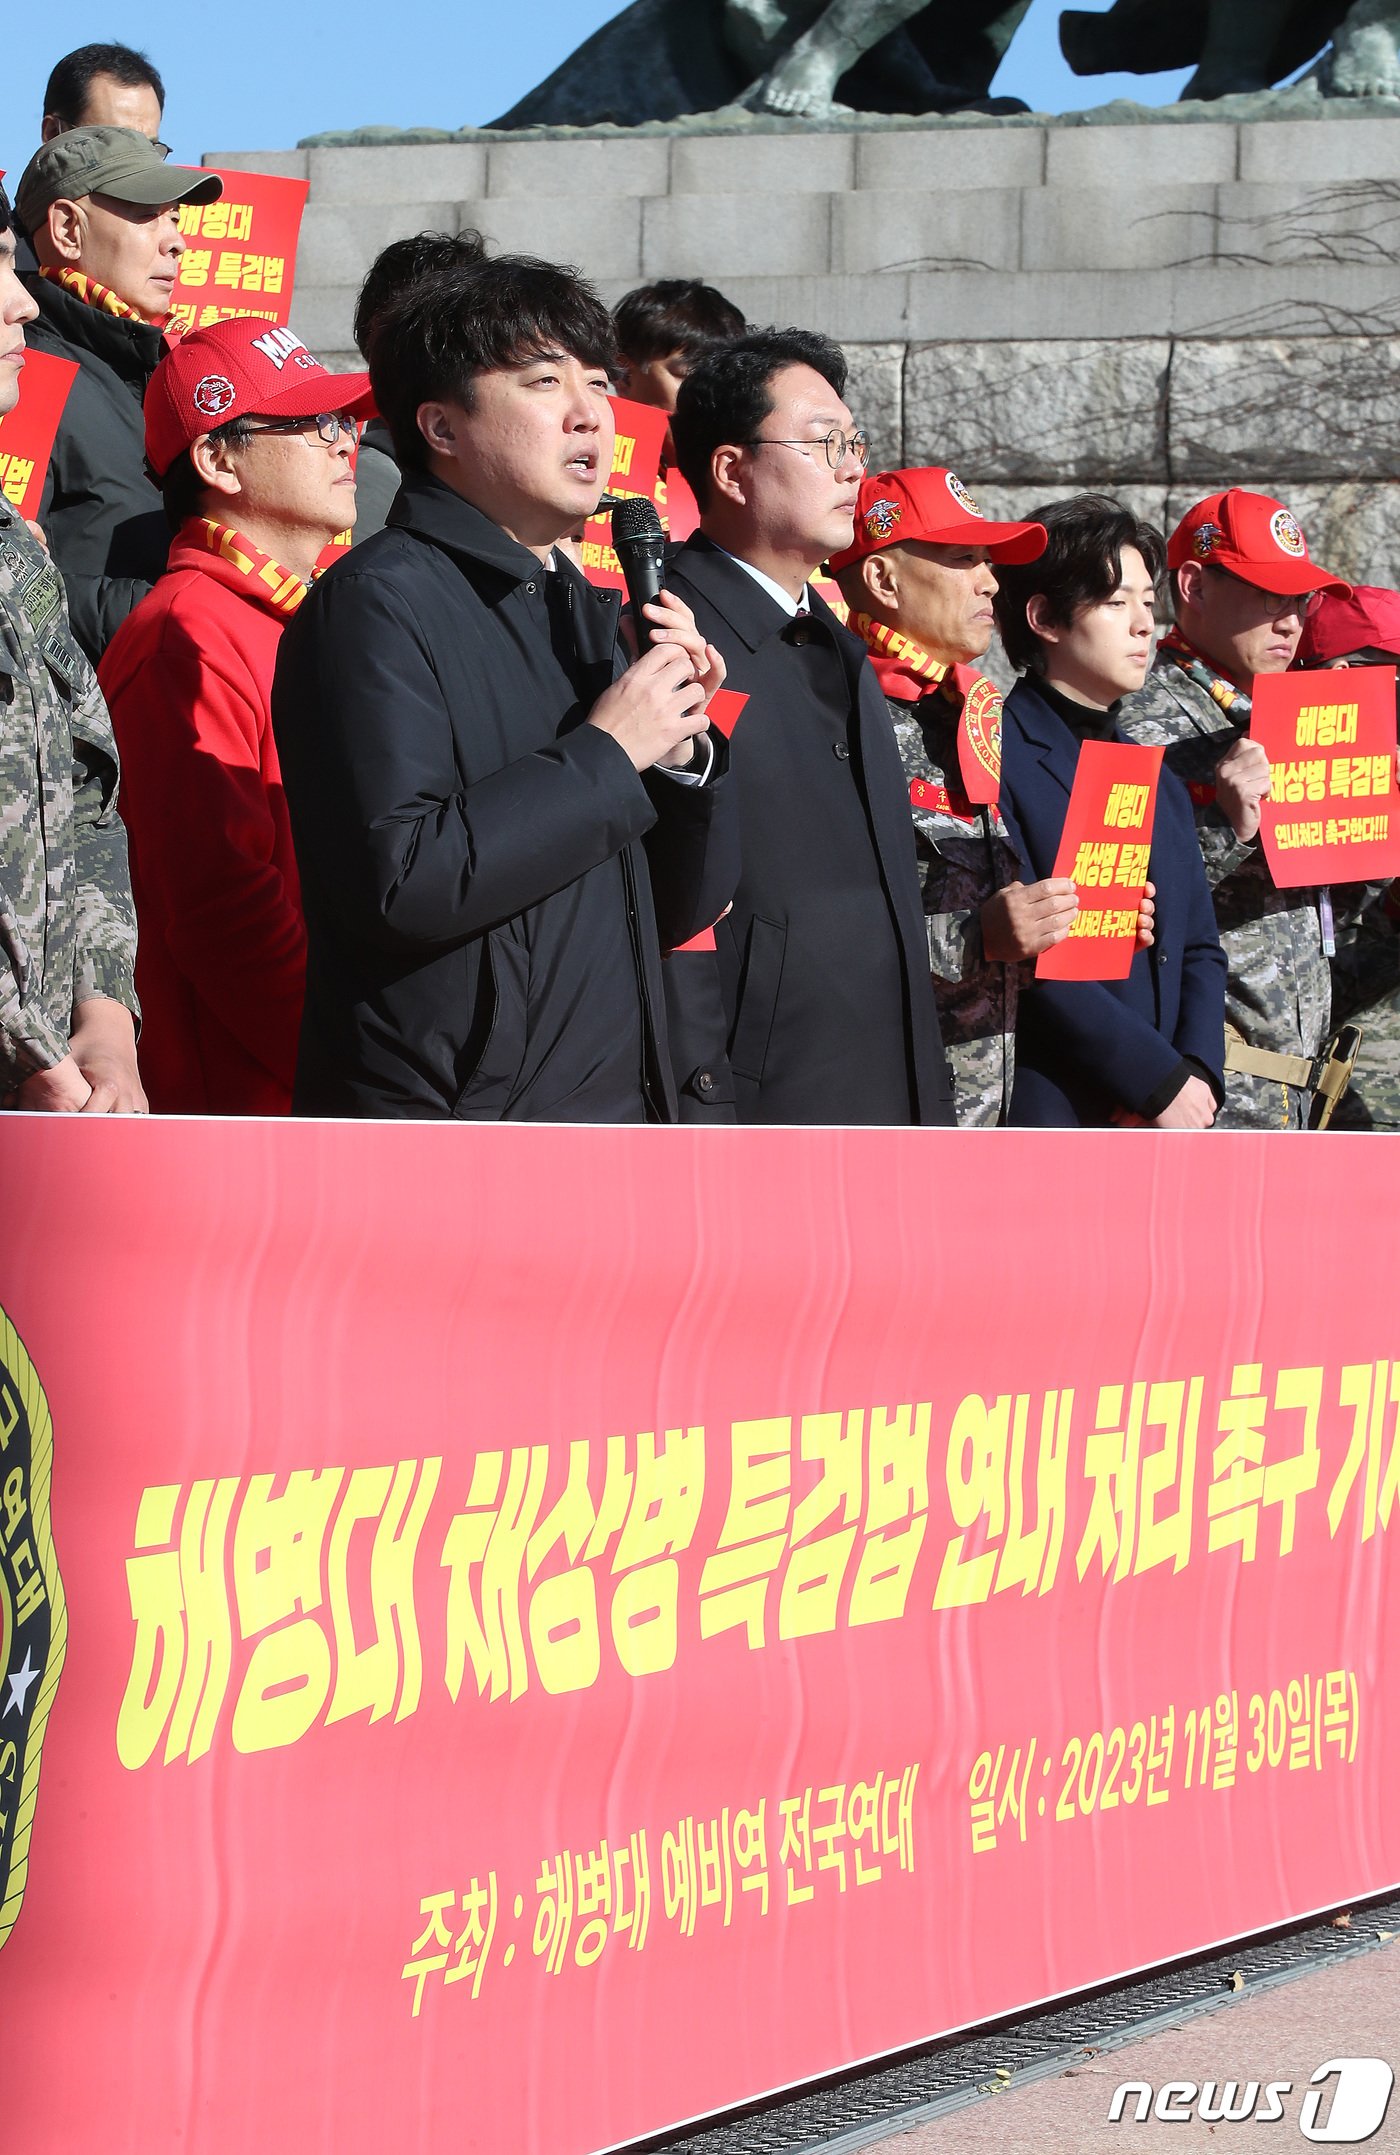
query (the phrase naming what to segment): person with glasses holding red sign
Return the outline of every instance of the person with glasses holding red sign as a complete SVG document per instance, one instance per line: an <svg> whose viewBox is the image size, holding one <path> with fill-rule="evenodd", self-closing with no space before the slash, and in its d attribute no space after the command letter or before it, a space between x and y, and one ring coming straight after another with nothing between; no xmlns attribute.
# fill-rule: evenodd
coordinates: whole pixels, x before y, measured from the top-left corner
<svg viewBox="0 0 1400 2155"><path fill-rule="evenodd" d="M304 990L305 936L296 862L271 720L272 677L281 634L307 595L323 547L355 521L354 449L362 417L373 407L367 374L331 375L291 330L254 318L233 318L195 331L171 349L156 370L145 398L145 443L173 535L167 572L117 631L99 670L123 759L121 809L128 828L139 932L137 969L145 1019L142 1044L148 1095L157 1112L284 1115L290 1107Z"/></svg>
<svg viewBox="0 0 1400 2155"><path fill-rule="evenodd" d="M1125 705L1121 726L1128 739L1166 747L1166 766L1188 785L1228 966L1226 1092L1217 1128L1298 1129L1308 1126L1310 1073L1327 1037L1330 1009L1331 899L1326 890L1275 888L1259 839L1262 802L1270 790L1269 759L1248 733L1254 677L1286 671L1293 664L1309 613L1327 593L1347 594L1349 586L1313 561L1300 525L1285 503L1233 487L1198 502L1182 519L1167 544L1175 623L1163 637L1143 690Z"/></svg>
<svg viewBox="0 0 1400 2155"><path fill-rule="evenodd" d="M846 364L838 347L814 332L769 329L740 337L702 359L680 386L672 428L678 464L699 505L700 526L670 562L667 581L726 659L726 693L711 709L712 722L727 730L740 811L742 873L731 911L714 926L715 959L727 1033L727 1054L701 1071L716 1088L731 1085L740 1122L892 1125L953 1122L951 1090L934 997L908 789L890 716L864 644L841 623L808 581L826 560L850 547L869 444L845 402Z"/></svg>

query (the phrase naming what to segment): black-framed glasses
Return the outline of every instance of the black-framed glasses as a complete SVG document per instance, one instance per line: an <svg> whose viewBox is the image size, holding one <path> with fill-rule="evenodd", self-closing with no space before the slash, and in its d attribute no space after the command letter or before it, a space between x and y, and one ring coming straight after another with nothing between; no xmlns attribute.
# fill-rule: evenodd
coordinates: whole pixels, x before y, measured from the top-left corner
<svg viewBox="0 0 1400 2155"><path fill-rule="evenodd" d="M305 432L313 427L322 443L333 446L344 433L353 447L359 441L362 425L360 420L341 412L326 412L292 418L252 421L246 422L246 430L251 433L293 435Z"/></svg>
<svg viewBox="0 0 1400 2155"><path fill-rule="evenodd" d="M1321 587L1307 593L1283 593L1265 590L1219 564L1207 561L1203 565L1208 573L1223 578L1248 591L1255 597L1268 618L1274 618L1286 612L1296 611L1301 619L1306 619L1316 611L1326 594Z"/></svg>
<svg viewBox="0 0 1400 2155"><path fill-rule="evenodd" d="M790 446L806 452L809 456L819 447L824 450L828 464L834 470L838 469L849 455L854 457L863 470L867 466L870 452L869 438L864 429L857 429L849 435L834 427L822 438L791 438L757 437L742 445L756 448L762 446Z"/></svg>

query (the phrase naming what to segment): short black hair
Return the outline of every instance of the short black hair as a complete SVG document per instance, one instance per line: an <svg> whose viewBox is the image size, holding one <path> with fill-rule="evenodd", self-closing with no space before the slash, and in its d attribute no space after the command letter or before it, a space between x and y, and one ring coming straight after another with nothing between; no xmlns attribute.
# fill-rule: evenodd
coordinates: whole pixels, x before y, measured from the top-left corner
<svg viewBox="0 0 1400 2155"><path fill-rule="evenodd" d="M525 256L501 255L458 267L406 288L387 301L373 323L367 358L376 403L392 434L397 461L404 470L427 468L429 451L417 425L417 411L426 402L447 397L471 409L475 376L563 351L586 364L611 369L616 357L611 315L578 270Z"/></svg>
<svg viewBox="0 0 1400 2155"><path fill-rule="evenodd" d="M366 358L376 319L390 300L414 284L457 267L474 265L486 256L486 241L479 231L469 227L456 234L424 232L393 241L380 251L367 273L357 297L352 334L361 356Z"/></svg>
<svg viewBox="0 0 1400 2155"><path fill-rule="evenodd" d="M1051 624L1068 629L1080 608L1105 602L1120 585L1122 552L1136 548L1156 586L1161 584L1167 562L1164 535L1112 497L1087 492L1026 512L1025 520L1043 525L1048 542L1042 555L1027 564L995 563L998 590L993 603L1002 643L1012 665L1023 672L1040 669L1043 647L1027 623L1026 608L1031 597L1042 595Z"/></svg>
<svg viewBox="0 0 1400 2155"><path fill-rule="evenodd" d="M2 184L0 184L0 234L10 231L13 226L13 211L7 194Z"/></svg>
<svg viewBox="0 0 1400 2155"><path fill-rule="evenodd" d="M773 377L791 365L807 365L826 380L838 397L844 397L848 369L841 347L818 333L795 328L770 328L749 332L710 351L681 384L671 428L677 463L702 510L709 504L712 454L719 445L752 441L772 407L770 388Z"/></svg>
<svg viewBox="0 0 1400 2155"><path fill-rule="evenodd" d="M158 483L169 530L174 534L192 517L206 513L205 487L192 463L190 452L186 448L174 461ZM209 439L213 444L243 448L252 437L246 415L209 430Z"/></svg>
<svg viewBox="0 0 1400 2155"><path fill-rule="evenodd" d="M664 279L637 288L625 296L613 312L618 346L623 359L635 364L679 355L691 368L717 346L743 335L748 325L739 309L715 288L696 279Z"/></svg>
<svg viewBox="0 0 1400 2155"><path fill-rule="evenodd" d="M96 76L108 75L126 87L150 86L163 113L165 104L165 88L160 74L145 55L121 43L95 43L80 47L59 60L51 72L44 94L43 116L55 115L66 130L79 126L93 80Z"/></svg>

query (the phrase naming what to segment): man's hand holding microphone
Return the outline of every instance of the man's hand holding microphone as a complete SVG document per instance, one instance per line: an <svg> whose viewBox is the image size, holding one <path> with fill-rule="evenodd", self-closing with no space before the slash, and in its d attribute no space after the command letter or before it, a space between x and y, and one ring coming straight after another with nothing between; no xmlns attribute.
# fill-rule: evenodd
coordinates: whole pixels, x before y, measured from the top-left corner
<svg viewBox="0 0 1400 2155"><path fill-rule="evenodd" d="M635 622L645 625L646 649L596 703L587 721L615 738L639 772L655 767L682 769L691 762L697 740L708 732L707 704L726 679L722 654L701 636L689 607L663 588L665 539L654 506L639 498L626 498L614 510L613 541L624 573Z"/></svg>

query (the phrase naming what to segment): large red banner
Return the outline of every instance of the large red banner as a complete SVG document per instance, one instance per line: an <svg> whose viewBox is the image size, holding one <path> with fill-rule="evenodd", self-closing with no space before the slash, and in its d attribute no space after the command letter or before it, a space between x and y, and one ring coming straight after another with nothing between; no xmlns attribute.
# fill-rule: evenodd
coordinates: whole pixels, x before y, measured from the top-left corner
<svg viewBox="0 0 1400 2155"><path fill-rule="evenodd" d="M1019 1133L646 1130L58 1121L0 1117L5 1222L0 1339L0 1913L6 2128L27 2155L181 2146L216 2155L435 2146L581 2155L1018 2006L1393 1884L1400 1879L1394 1565L1400 1486L1393 1269L1400 1154L1365 1138ZM1325 1220L1346 1220L1345 1261L1306 1262Z"/></svg>

